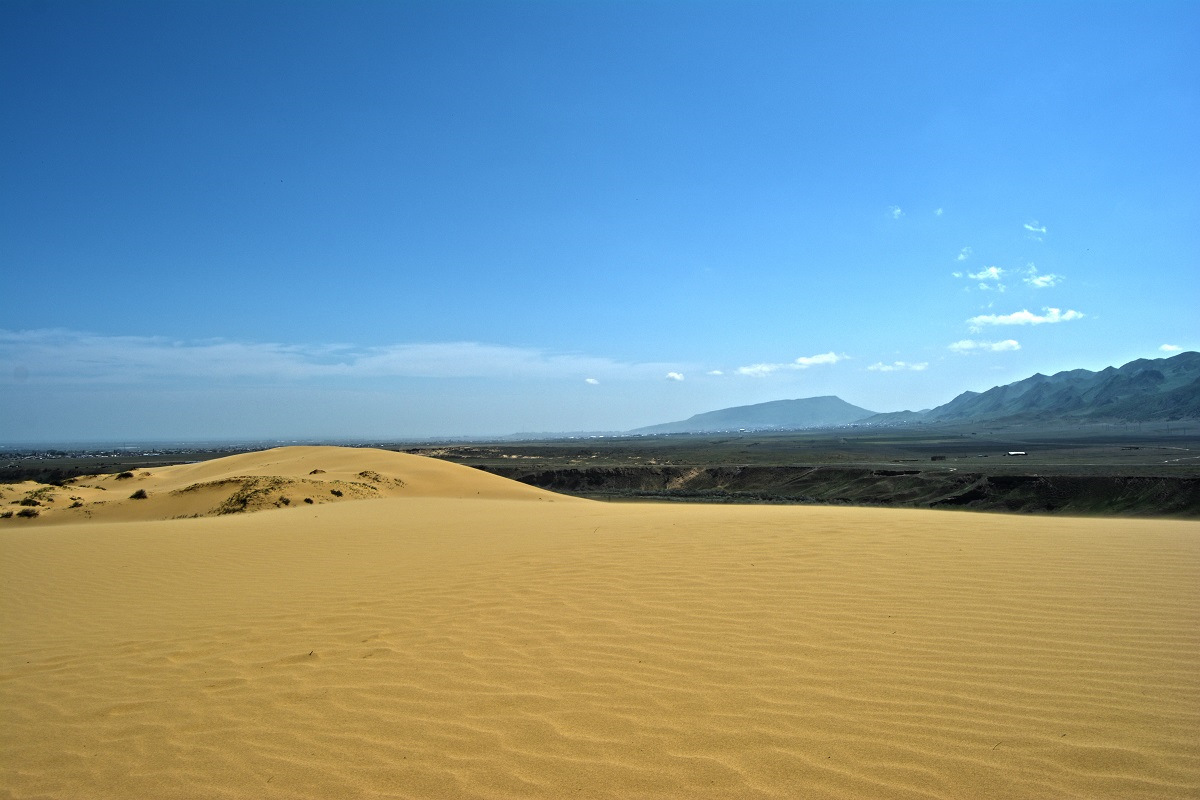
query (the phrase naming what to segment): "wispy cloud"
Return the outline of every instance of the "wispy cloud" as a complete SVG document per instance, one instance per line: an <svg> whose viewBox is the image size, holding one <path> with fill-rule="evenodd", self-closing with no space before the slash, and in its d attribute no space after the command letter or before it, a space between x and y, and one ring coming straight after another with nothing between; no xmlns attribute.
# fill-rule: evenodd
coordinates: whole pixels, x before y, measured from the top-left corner
<svg viewBox="0 0 1200 800"><path fill-rule="evenodd" d="M934 215L939 217L943 215L944 211L944 209L940 207L936 209L935 208Z"/></svg>
<svg viewBox="0 0 1200 800"><path fill-rule="evenodd" d="M395 377L444 378L484 377L499 378L637 378L648 379L668 368L666 364L632 364L601 357L474 342L412 343L367 347L338 344L285 344L214 340L182 341L158 337L106 336L57 329L25 331L0 330L0 373L19 370L30 379L63 383L131 384L181 380L270 382L321 379L371 379Z"/></svg>
<svg viewBox="0 0 1200 800"><path fill-rule="evenodd" d="M713 376L720 376L724 375L724 371L717 369L713 370L709 370L706 374Z"/></svg>
<svg viewBox="0 0 1200 800"><path fill-rule="evenodd" d="M893 205L888 207L887 213L892 219L897 220L901 218L904 214L903 210L898 206Z"/></svg>
<svg viewBox="0 0 1200 800"><path fill-rule="evenodd" d="M1050 273L1040 274L1034 263L1030 263L1027 268L1025 276L1023 279L1025 283L1035 288L1048 288L1053 287L1065 279L1061 275Z"/></svg>
<svg viewBox="0 0 1200 800"><path fill-rule="evenodd" d="M974 280L985 280L998 281L1003 277L1005 270L995 266L991 266L975 273L969 273L968 277Z"/></svg>
<svg viewBox="0 0 1200 800"><path fill-rule="evenodd" d="M585 383L592 385L597 385L601 382L594 378L588 377L590 378L585 378Z"/></svg>
<svg viewBox="0 0 1200 800"><path fill-rule="evenodd" d="M781 370L794 370L805 369L819 365L834 364L848 357L832 352L805 357L800 357L791 362L781 363L762 363L737 368L737 374L754 377L762 377Z"/></svg>
<svg viewBox="0 0 1200 800"><path fill-rule="evenodd" d="M787 364L761 363L737 368L737 373L741 375L753 377L764 377L777 371L788 368Z"/></svg>
<svg viewBox="0 0 1200 800"><path fill-rule="evenodd" d="M972 331L980 331L983 326L1051 324L1080 319L1086 315L1078 311L1070 310L1064 312L1057 308L1043 308L1044 314L1040 315L1024 310L1003 315L981 315L970 318L968 322Z"/></svg>
<svg viewBox="0 0 1200 800"><path fill-rule="evenodd" d="M954 343L948 346L951 351L962 353L978 352L985 351L996 352L1013 351L1021 349L1019 342L1013 339L991 342L966 339Z"/></svg>
<svg viewBox="0 0 1200 800"><path fill-rule="evenodd" d="M1164 344L1159 347L1160 351L1169 353L1174 352L1179 352L1184 349L1180 346L1172 344Z"/></svg>
<svg viewBox="0 0 1200 800"><path fill-rule="evenodd" d="M665 379L673 381L685 381L685 376L681 373L673 371L666 373Z"/></svg>
<svg viewBox="0 0 1200 800"><path fill-rule="evenodd" d="M1032 276L1025 278L1025 282L1036 288L1047 288L1055 286L1062 280L1062 276L1050 273L1044 275Z"/></svg>
<svg viewBox="0 0 1200 800"><path fill-rule="evenodd" d="M928 366L928 362L915 363L911 363L900 361L895 361L890 364L886 364L882 362L878 362L867 367L870 371L888 372L901 371L924 371Z"/></svg>
<svg viewBox="0 0 1200 800"><path fill-rule="evenodd" d="M956 279L967 278L978 282L977 286L978 290L1005 292L1007 287L1001 282L1006 273L1005 269L994 265L985 267L976 272L965 272L958 269L950 274ZM972 255L971 247L964 247L956 257L956 261L963 262ZM969 286L965 290L970 291Z"/></svg>
<svg viewBox="0 0 1200 800"><path fill-rule="evenodd" d="M996 266L991 266L974 273L967 273L966 277L978 281L978 289L986 291L997 291L1002 292L1006 291L1006 285L1000 282L1006 271Z"/></svg>
<svg viewBox="0 0 1200 800"><path fill-rule="evenodd" d="M799 357L793 362L800 368L805 368L816 365L833 364L845 359L846 356L830 352L807 357Z"/></svg>
<svg viewBox="0 0 1200 800"><path fill-rule="evenodd" d="M1048 232L1046 226L1041 224L1036 220L1025 223L1023 227L1028 232L1030 237L1038 241L1042 241L1044 237Z"/></svg>

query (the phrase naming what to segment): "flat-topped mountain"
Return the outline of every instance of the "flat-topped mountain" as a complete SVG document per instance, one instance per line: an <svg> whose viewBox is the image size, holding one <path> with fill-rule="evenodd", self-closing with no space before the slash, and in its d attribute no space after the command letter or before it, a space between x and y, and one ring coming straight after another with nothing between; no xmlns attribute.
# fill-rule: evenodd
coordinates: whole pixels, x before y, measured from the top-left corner
<svg viewBox="0 0 1200 800"><path fill-rule="evenodd" d="M872 411L848 403L835 396L818 397L775 401L723 409L695 415L686 420L643 427L630 432L648 434L717 432L742 429L751 430L784 430L829 427L846 424L874 415Z"/></svg>

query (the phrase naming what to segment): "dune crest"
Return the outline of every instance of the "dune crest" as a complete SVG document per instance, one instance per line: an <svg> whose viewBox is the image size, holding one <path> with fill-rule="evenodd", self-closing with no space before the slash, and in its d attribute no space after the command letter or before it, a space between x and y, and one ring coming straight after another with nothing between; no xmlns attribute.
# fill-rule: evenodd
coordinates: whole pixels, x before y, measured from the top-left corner
<svg viewBox="0 0 1200 800"><path fill-rule="evenodd" d="M426 457L377 449L324 446L292 446L230 456L209 461L126 473L78 477L62 487L30 482L0 486L0 505L13 516L0 519L0 524L16 525L68 523L89 520L130 521L212 516L354 500L394 497L430 497L544 500L568 498L478 470ZM24 509L36 510L36 516L17 516ZM37 502L21 506L21 500Z"/></svg>

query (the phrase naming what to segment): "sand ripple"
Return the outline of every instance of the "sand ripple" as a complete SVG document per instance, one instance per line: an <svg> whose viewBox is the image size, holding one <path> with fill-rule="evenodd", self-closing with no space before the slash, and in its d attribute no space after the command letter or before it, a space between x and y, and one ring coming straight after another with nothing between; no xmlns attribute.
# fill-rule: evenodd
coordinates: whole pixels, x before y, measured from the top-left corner
<svg viewBox="0 0 1200 800"><path fill-rule="evenodd" d="M197 520L8 529L0 539L0 696L6 721L0 734L0 795L11 797L488 797L1156 798L1200 796L1200 531L1195 523L1022 518L951 513L822 508L644 506L426 497Z"/></svg>

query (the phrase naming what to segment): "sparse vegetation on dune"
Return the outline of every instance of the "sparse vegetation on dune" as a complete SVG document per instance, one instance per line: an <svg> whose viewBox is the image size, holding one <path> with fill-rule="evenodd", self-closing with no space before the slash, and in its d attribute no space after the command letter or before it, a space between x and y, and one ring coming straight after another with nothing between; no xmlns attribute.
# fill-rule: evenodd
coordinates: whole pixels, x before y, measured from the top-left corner
<svg viewBox="0 0 1200 800"><path fill-rule="evenodd" d="M257 506L270 505L275 505L275 501L268 498L277 497L281 489L288 485L288 481L281 478L249 477L226 482L239 486L232 494L214 509L213 513L219 515L241 513L250 510Z"/></svg>
<svg viewBox="0 0 1200 800"><path fill-rule="evenodd" d="M116 473L74 483L69 493L70 505L53 506L55 486L6 485L2 489L16 506L22 496L26 505L46 505L43 516L60 525L87 520L140 520L215 516L284 508L301 503L312 505L414 494L405 479L415 475L425 482L439 478L447 468L451 471L450 485L477 479L473 471L388 450L314 446L277 448L267 451L238 453L225 459L193 461L177 465L161 465L153 472L124 470L134 477L119 479L135 483L120 499L104 502L101 492L114 485ZM502 494L512 494L519 484L492 477L487 483ZM398 473L413 470L402 479ZM524 495L524 486L514 494Z"/></svg>

